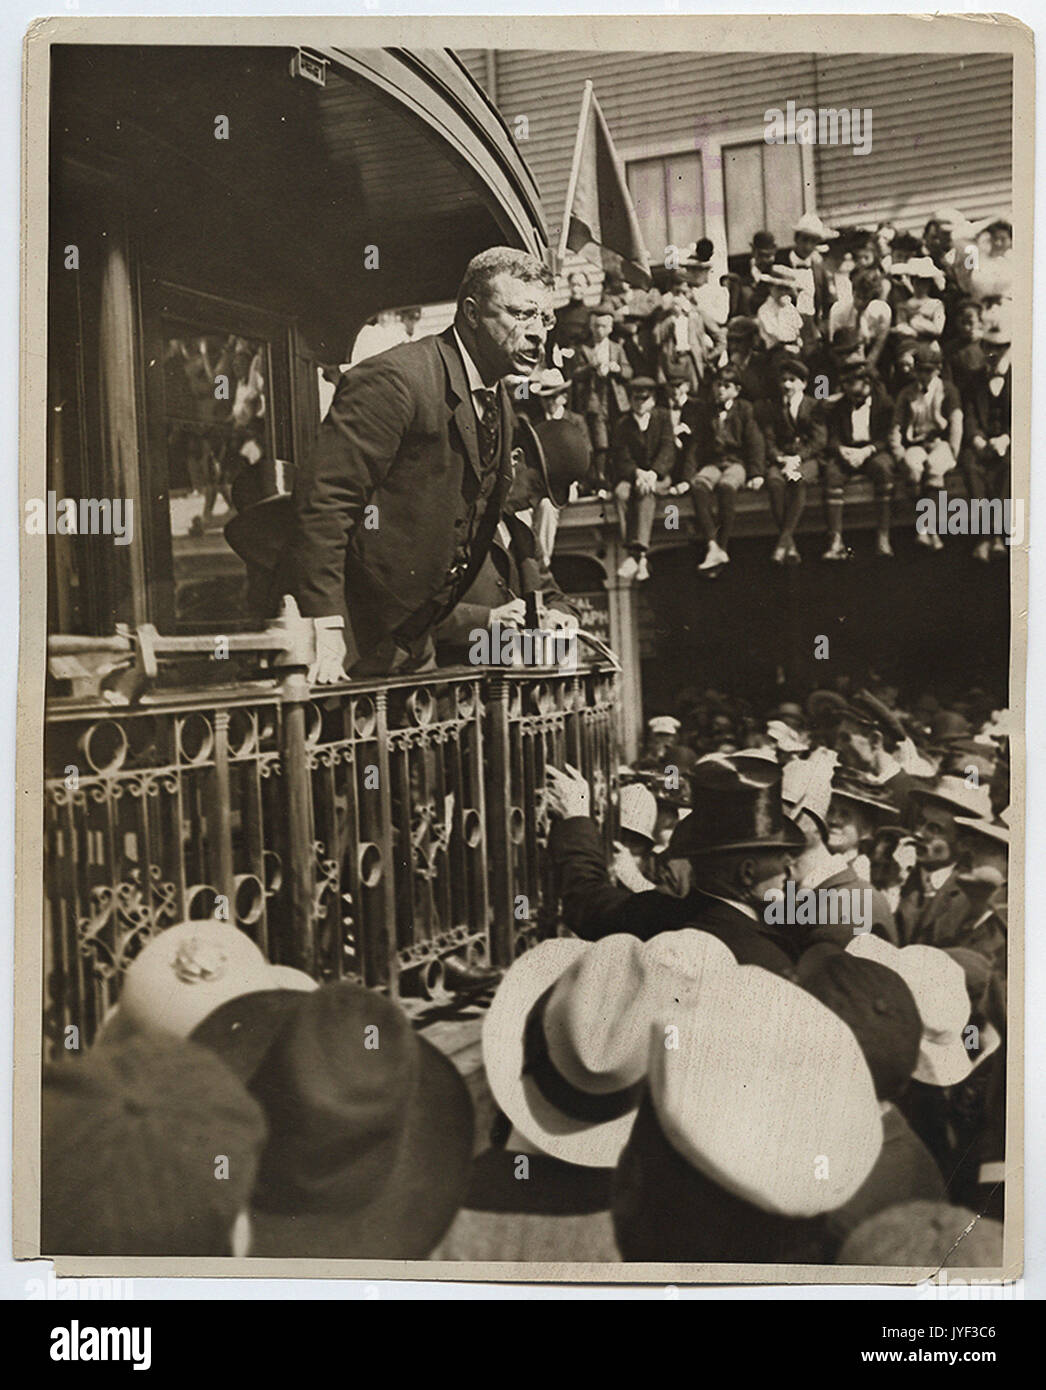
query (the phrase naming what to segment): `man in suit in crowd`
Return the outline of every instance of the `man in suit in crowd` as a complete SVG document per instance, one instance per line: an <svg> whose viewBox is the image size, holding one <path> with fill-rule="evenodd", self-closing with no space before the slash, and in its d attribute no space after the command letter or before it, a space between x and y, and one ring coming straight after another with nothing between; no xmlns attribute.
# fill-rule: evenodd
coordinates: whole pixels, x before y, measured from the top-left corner
<svg viewBox="0 0 1046 1390"><path fill-rule="evenodd" d="M453 325L443 333L403 344L355 366L341 378L332 405L294 489L293 582L301 613L316 622L316 658L309 678L320 685L342 681L347 670L358 676L416 671L434 663L432 631L448 616L480 572L512 484L513 410L502 378L512 374L528 378L538 365L551 325L553 276L539 260L514 248L493 247L472 258L461 283Z"/></svg>
<svg viewBox="0 0 1046 1390"><path fill-rule="evenodd" d="M677 825L665 854L669 860L689 859L692 888L680 898L657 889L635 893L611 883L598 829L590 818L588 785L574 770L548 769L548 802L555 817L548 847L558 871L564 924L579 937L593 941L614 933L629 933L645 940L662 932L691 927L720 937L741 964L757 964L778 974L789 974L803 946L797 930L777 927L766 921L767 893L783 891L793 858L805 848L805 835L783 812L780 769L771 763L741 767L726 757L715 755L698 761L690 778L693 810Z"/></svg>
<svg viewBox="0 0 1046 1390"><path fill-rule="evenodd" d="M956 821L961 817L989 820L990 808L987 787L969 787L964 776L943 776L931 787L912 790L912 823L917 839L918 859L902 888L897 913L902 945L921 944L941 947L966 946L966 930L977 914L960 878L964 868L959 852L962 827Z"/></svg>

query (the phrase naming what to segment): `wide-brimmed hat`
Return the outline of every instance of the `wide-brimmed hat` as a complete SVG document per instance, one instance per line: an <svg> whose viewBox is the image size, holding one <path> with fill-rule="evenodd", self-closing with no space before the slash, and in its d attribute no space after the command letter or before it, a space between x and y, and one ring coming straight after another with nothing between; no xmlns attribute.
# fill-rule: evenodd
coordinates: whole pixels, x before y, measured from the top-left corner
<svg viewBox="0 0 1046 1390"><path fill-rule="evenodd" d="M914 1078L929 1085L948 1087L960 1083L970 1074L974 1065L964 1043L963 1031L969 1021L970 1007L963 968L943 950L931 946L915 945L899 948L880 938L868 933L855 937L845 949L860 958L873 960L896 971L908 985L919 1011L923 1031Z"/></svg>
<svg viewBox="0 0 1046 1390"><path fill-rule="evenodd" d="M244 994L282 989L297 993L315 990L316 982L303 972L269 963L255 943L240 928L219 920L191 920L165 928L150 940L126 971L118 1004L105 1022L105 1037L116 1038L139 1032L187 1037L200 1021L223 1003Z"/></svg>
<svg viewBox="0 0 1046 1390"><path fill-rule="evenodd" d="M804 834L785 814L781 797L781 768L767 761L750 759L742 769L725 754L711 754L700 760L690 775L692 814L676 826L667 850L670 858L686 858L715 852L763 848L799 849L805 846Z"/></svg>
<svg viewBox="0 0 1046 1390"><path fill-rule="evenodd" d="M1010 828L1000 819L988 820L975 817L961 816L955 816L955 823L967 834L974 833L1008 848L1010 844Z"/></svg>
<svg viewBox="0 0 1046 1390"><path fill-rule="evenodd" d="M530 394L534 396L553 396L568 392L571 385L558 367L543 369L531 383L529 387Z"/></svg>
<svg viewBox="0 0 1046 1390"><path fill-rule="evenodd" d="M913 786L910 793L911 800L928 800L944 805L955 814L968 818L990 821L992 817L990 789L979 780L977 786L971 786L963 776L947 774L940 777L930 786Z"/></svg>
<svg viewBox="0 0 1046 1390"><path fill-rule="evenodd" d="M793 226L793 232L806 234L816 238L822 242L834 239L840 235L837 231L826 226L816 214L807 212L803 214Z"/></svg>
<svg viewBox="0 0 1046 1390"><path fill-rule="evenodd" d="M627 934L614 934L592 944L563 938L543 942L517 959L500 984L483 1025L483 1065L494 1100L522 1136L542 1152L580 1167L613 1167L631 1131L648 1063L650 1029L654 1020L688 1007L718 974L738 968L730 949L708 933L686 929L662 933L646 942Z"/></svg>
<svg viewBox="0 0 1046 1390"><path fill-rule="evenodd" d="M832 799L850 803L871 814L877 823L877 829L896 821L898 814L897 804L878 785L864 782L857 778L837 770L833 779L832 792Z"/></svg>
<svg viewBox="0 0 1046 1390"><path fill-rule="evenodd" d="M931 280L939 290L943 290L945 283L945 277L930 256L920 256L904 261L892 263L888 273L891 277L906 276L910 278L919 278Z"/></svg>
<svg viewBox="0 0 1046 1390"><path fill-rule="evenodd" d="M383 994L345 981L300 996L284 991L243 996L221 1006L198 1026L191 1040L211 1048L240 1077L264 1110L270 1134L262 1154L252 1212L252 1256L261 1257L404 1259L425 1257L441 1238L465 1198L470 1172L474 1133L472 1102L464 1082L449 1058L415 1032L405 1013Z"/></svg>
<svg viewBox="0 0 1046 1390"><path fill-rule="evenodd" d="M671 1146L689 1163L727 1191L768 1212L794 1218L814 1216L842 1205L858 1190L874 1166L882 1145L882 1124L872 1076L854 1034L837 1015L801 987L758 966L743 965L707 980L698 1007L687 1011L670 1048L660 1019L651 1031L649 1086L660 1129ZM666 1020L670 1025L679 1019L678 1011Z"/></svg>
<svg viewBox="0 0 1046 1390"><path fill-rule="evenodd" d="M649 719L647 725L649 731L653 734L665 734L674 736L678 733L682 722L674 716L668 715L658 715Z"/></svg>

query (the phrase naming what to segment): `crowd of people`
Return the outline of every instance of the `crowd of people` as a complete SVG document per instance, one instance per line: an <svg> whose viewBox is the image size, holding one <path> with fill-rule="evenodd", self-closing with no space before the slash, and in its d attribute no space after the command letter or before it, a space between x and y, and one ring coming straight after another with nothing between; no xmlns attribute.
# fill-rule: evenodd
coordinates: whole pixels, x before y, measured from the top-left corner
<svg viewBox="0 0 1046 1390"><path fill-rule="evenodd" d="M896 492L936 498L939 491L1000 503L1010 495L1012 224L1002 215L976 226L952 208L935 211L919 237L886 225L835 230L810 212L797 220L791 246L779 247L769 232L756 232L750 252L712 283L715 247L705 238L656 275L651 290L634 289L607 271L596 303L587 273L576 268L568 277L568 302L558 310L543 364L522 407L544 446L545 468L531 471L522 504L532 511L541 554L549 561L561 507L576 498L594 494L614 502L627 551L620 578L641 581L649 576L648 550L659 497L691 496L701 575L714 579L728 562L738 493L765 489L777 535L771 558L780 565L800 563L796 534L810 484L821 483L825 507L824 561L847 560L843 520L848 486L859 476L871 482L877 506L877 554L891 558L891 503ZM971 553L981 563L1006 550L1000 526L995 535L979 536ZM937 524L918 525L917 540L933 552L946 544Z"/></svg>
<svg viewBox="0 0 1046 1390"><path fill-rule="evenodd" d="M346 981L323 984L267 961L244 933L225 922L187 922L155 935L129 967L117 1006L90 1051L48 1069L43 1090L42 1250L66 1254L303 1256L523 1261L740 1263L949 1268L1001 1266L1004 1203L1009 746L1006 715L984 690L906 700L883 678L846 683L762 711L717 689L683 691L676 714L655 715L635 766L621 769L614 854L608 863L584 778L572 766L548 769L549 845L561 901L560 933L523 954L499 980L483 1025L483 1067L497 1114L489 1134L477 1134L471 1094L456 1070L385 994Z"/></svg>

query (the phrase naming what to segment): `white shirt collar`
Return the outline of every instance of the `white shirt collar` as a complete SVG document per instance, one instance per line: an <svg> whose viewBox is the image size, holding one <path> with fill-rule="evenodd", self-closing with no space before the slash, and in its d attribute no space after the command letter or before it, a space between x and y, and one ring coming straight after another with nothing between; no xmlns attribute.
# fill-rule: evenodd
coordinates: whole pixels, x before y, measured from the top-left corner
<svg viewBox="0 0 1046 1390"><path fill-rule="evenodd" d="M464 345L455 326L453 330L453 335L462 358L470 392L473 398L473 403L477 410L482 413L480 402L476 400L476 392L485 392L493 388L487 386L473 360Z"/></svg>
<svg viewBox="0 0 1046 1390"><path fill-rule="evenodd" d="M935 892L939 890L951 875L954 869L954 865L950 864L929 872L926 877L928 882Z"/></svg>
<svg viewBox="0 0 1046 1390"><path fill-rule="evenodd" d="M633 418L640 431L645 433L649 427L652 416L649 412L644 415L640 415L632 412Z"/></svg>

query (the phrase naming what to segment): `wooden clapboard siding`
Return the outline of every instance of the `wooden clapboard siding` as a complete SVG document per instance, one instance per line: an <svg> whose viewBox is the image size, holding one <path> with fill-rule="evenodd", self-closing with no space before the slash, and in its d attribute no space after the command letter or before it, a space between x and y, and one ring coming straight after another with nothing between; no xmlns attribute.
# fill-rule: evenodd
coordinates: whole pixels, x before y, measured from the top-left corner
<svg viewBox="0 0 1046 1390"><path fill-rule="evenodd" d="M921 228L936 206L957 206L971 221L1011 205L1012 63L1008 55L891 55L836 55L818 58L817 91L819 107L872 108L872 150L867 156L855 156L847 146L818 146L815 151L818 207L829 222L865 224L887 218L904 228Z"/></svg>
<svg viewBox="0 0 1046 1390"><path fill-rule="evenodd" d="M528 139L518 143L539 184L551 237L561 220L584 82L590 79L622 155L654 154L692 139L695 147L725 128L762 128L767 107L789 97L808 102L813 96L814 64L811 54L764 54L532 52L500 51L497 56L498 106L512 129L519 116L528 117Z"/></svg>
<svg viewBox="0 0 1046 1390"><path fill-rule="evenodd" d="M623 157L677 150L690 137L697 146L705 135L725 136L762 127L768 107L784 108L789 99L808 107L872 107L872 153L856 157L848 146L816 147L814 202L828 222L869 224L889 218L904 227L921 227L934 207L952 204L974 219L1011 203L1012 63L1007 56L750 53L637 53L499 50L496 55L496 96L499 109L515 134L519 117L526 117L529 130L518 146L537 179L552 240L561 219L584 80L590 78ZM477 48L457 54L480 85L486 87L487 55Z"/></svg>

